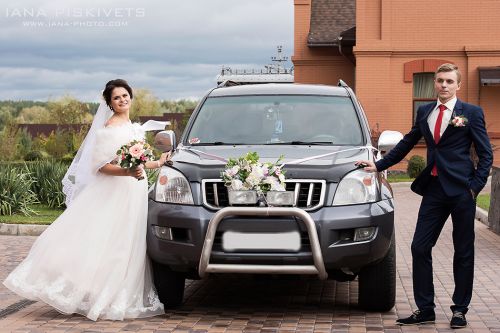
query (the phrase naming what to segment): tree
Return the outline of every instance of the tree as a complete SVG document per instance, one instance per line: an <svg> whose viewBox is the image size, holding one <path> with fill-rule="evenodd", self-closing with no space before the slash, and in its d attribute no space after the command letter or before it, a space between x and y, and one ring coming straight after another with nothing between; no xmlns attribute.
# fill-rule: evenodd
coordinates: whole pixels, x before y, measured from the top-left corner
<svg viewBox="0 0 500 333"><path fill-rule="evenodd" d="M54 101L49 101L47 106L50 112L51 118L51 122L59 124L74 124L87 123L92 120L92 116L89 112L89 108L88 104L81 102L70 96L66 96Z"/></svg>
<svg viewBox="0 0 500 333"><path fill-rule="evenodd" d="M10 124L5 126L3 130L0 133L0 160L7 161L16 160L19 156L19 131L18 127L14 124Z"/></svg>
<svg viewBox="0 0 500 333"><path fill-rule="evenodd" d="M169 100L165 100L161 102L161 104L162 108L166 109L166 112L175 113L183 113L194 109L198 103L198 101L194 100L190 100L183 99L175 101Z"/></svg>
<svg viewBox="0 0 500 333"><path fill-rule="evenodd" d="M53 157L57 159L61 158L65 155L71 152L73 148L72 143L71 133L68 131L63 131L57 130L52 132L48 137L43 139L44 150Z"/></svg>
<svg viewBox="0 0 500 333"><path fill-rule="evenodd" d="M161 115L160 107L160 103L158 99L152 94L152 92L146 89L135 89L134 92L134 96L130 113L130 119L133 121L138 121L140 116L153 115Z"/></svg>
<svg viewBox="0 0 500 333"><path fill-rule="evenodd" d="M47 108L40 106L33 106L31 107L23 108L20 113L16 120L17 124L36 124L49 123L52 121L51 114Z"/></svg>
<svg viewBox="0 0 500 333"><path fill-rule="evenodd" d="M8 126L14 122L14 119L13 114L15 110L13 107L9 106L2 106L0 109L0 131L1 131L7 126Z"/></svg>

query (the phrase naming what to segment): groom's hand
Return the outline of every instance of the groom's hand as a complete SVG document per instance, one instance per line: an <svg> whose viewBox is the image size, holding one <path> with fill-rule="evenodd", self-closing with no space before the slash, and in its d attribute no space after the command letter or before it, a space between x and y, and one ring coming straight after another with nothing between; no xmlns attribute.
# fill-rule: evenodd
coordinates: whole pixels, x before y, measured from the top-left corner
<svg viewBox="0 0 500 333"><path fill-rule="evenodd" d="M373 161L364 160L360 160L360 161L355 162L355 166L356 166L359 168L363 168L363 170L370 172L376 172L377 170L377 169Z"/></svg>

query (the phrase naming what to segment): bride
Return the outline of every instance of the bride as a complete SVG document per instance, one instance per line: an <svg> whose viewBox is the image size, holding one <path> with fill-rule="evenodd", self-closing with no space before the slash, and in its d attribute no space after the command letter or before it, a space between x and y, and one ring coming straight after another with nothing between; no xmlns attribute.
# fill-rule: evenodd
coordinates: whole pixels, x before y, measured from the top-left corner
<svg viewBox="0 0 500 333"><path fill-rule="evenodd" d="M134 139L143 139L147 128L130 122L129 111L133 96L132 90L126 81L118 79L107 82L103 95L105 102L101 103L89 131L63 181L64 190L68 207L35 242L27 256L4 282L5 286L23 297L33 300L40 300L66 314L79 313L93 320L101 319L122 320L126 318L138 318L158 315L164 313L163 305L159 300L153 285L149 262L146 255L147 181L143 175L144 171L141 167L134 169L123 169L113 163L118 149ZM163 154L159 160L146 162L144 168L158 168L168 160L169 154Z"/></svg>

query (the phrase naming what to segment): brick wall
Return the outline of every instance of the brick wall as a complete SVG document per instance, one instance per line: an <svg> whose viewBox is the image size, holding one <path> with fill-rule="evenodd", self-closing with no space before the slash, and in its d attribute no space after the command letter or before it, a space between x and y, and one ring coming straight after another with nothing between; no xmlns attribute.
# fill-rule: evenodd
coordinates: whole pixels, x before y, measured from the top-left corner
<svg viewBox="0 0 500 333"><path fill-rule="evenodd" d="M500 65L500 1L491 0L475 2L464 0L456 0L452 2L429 0L412 1L404 0L383 1L379 0L356 0L356 44L354 51L356 58L356 67L340 60L333 53L328 57L328 49L319 50L307 48L307 35L309 30L310 0L295 0L295 53L293 58L295 66L295 82L335 84L339 76L344 76L349 84L355 87L356 94L362 103L372 128L381 131L388 129L395 130L405 133L411 128L413 111L413 82L409 81L408 68L412 66L420 66L426 71L433 71L439 62L448 61L458 65L463 74L461 88L458 92L458 97L466 102L480 105L484 109L488 130L493 144L500 146L500 86L480 87L478 67ZM407 160L415 153L425 157L425 146L419 146L408 155ZM500 163L500 148L495 154L495 163ZM406 169L406 163L399 163L394 169ZM405 78L405 66L407 74Z"/></svg>
<svg viewBox="0 0 500 333"><path fill-rule="evenodd" d="M294 15L294 55L291 57L294 64L294 81L300 83L318 83L332 85L336 85L339 79L341 79L351 86L354 86L354 65L347 59L343 56L339 55L337 49L317 47L311 48L307 46L307 38L309 33L311 9L311 0L295 0L294 4L295 8Z"/></svg>

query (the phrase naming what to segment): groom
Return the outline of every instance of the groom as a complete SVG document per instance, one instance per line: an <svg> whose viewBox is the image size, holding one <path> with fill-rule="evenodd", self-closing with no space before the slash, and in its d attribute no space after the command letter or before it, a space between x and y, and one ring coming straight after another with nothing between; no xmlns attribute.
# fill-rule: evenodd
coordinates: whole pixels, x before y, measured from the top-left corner
<svg viewBox="0 0 500 333"><path fill-rule="evenodd" d="M411 130L383 159L376 162L368 161L357 161L358 165L364 162L366 171L382 171L401 161L423 136L427 146L427 166L410 186L413 191L423 196L420 207L415 231L411 247L413 262L413 281L414 297L418 310L408 317L398 319L396 323L400 325L416 325L435 321L435 312L432 261L432 249L438 238L445 222L451 213L453 228L453 242L454 246L453 269L455 288L452 299L454 304L450 307L453 313L450 325L453 329L467 326L466 315L472 294L474 265L474 239L475 201L477 195L485 185L493 159L491 146L486 132L483 111L480 107L465 103L457 99L456 93L460 88L461 74L456 65L443 63L437 70L434 77L434 87L438 97L436 102L419 107L415 123ZM470 157L470 150L473 143L479 159L476 169Z"/></svg>

